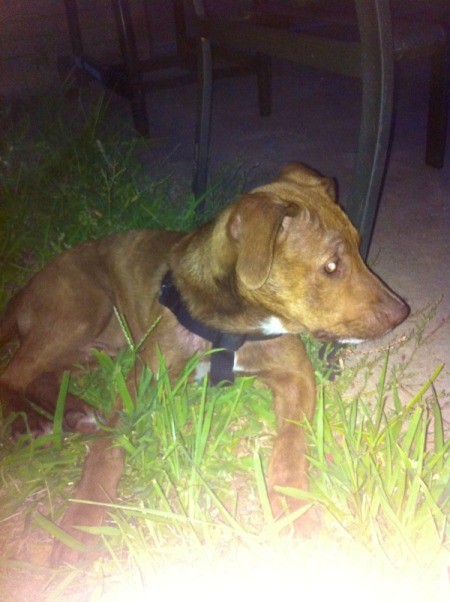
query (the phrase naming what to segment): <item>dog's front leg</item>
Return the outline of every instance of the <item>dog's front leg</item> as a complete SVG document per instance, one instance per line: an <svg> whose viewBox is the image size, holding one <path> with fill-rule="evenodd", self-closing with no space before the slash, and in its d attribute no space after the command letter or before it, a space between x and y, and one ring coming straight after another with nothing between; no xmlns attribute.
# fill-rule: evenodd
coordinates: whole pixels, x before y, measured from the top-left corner
<svg viewBox="0 0 450 602"><path fill-rule="evenodd" d="M263 378L270 387L274 394L274 401L278 430L269 464L268 479L270 500L275 517L279 516L284 513L286 509L293 511L302 506L303 502L290 498L284 498L276 492L276 487L290 487L308 490L308 464L306 456L306 445L304 428L299 424L304 418L311 419L314 406L315 393L314 386L310 379L302 375L285 373L279 373L278 377ZM299 520L297 526L302 530L308 530L308 520Z"/></svg>
<svg viewBox="0 0 450 602"><path fill-rule="evenodd" d="M76 527L93 527L102 525L107 511L105 507L96 503L102 504L114 502L117 496L118 484L124 468L124 449L115 443L113 437L107 436L97 439L93 442L84 463L82 476L74 498L94 503L78 503L74 500L70 503L60 524L61 528L83 544L90 545L95 542L96 536L85 532ZM53 548L51 558L52 565L56 566L64 562L75 563L81 555L78 551L65 545L60 541L55 541Z"/></svg>
<svg viewBox="0 0 450 602"><path fill-rule="evenodd" d="M74 498L70 503L60 524L62 529L82 543L91 545L95 542L96 537L77 528L78 527L96 527L102 525L108 510L101 504L112 503L116 500L119 482L124 468L125 453L123 447L118 444L113 435L107 434L103 435L99 434L93 442L85 459L81 479L78 485ZM143 364L147 365L155 375L158 370L158 358L154 340L150 340L140 349L140 359L136 362L127 379L127 386L129 391L136 391L140 380ZM58 565L64 562L75 563L82 554L60 542L56 540L52 552L51 561L53 565ZM121 400L117 399L115 408L107 422L107 427L113 429L118 423L122 406ZM173 355L173 350L177 348L175 343L171 338L168 342L161 336L163 343L167 343L167 347ZM76 499L90 502L88 503L77 503ZM179 363L178 369L185 364ZM170 361L170 366L175 362Z"/></svg>
<svg viewBox="0 0 450 602"><path fill-rule="evenodd" d="M275 518L296 510L304 505L302 501L289 497L284 497L276 491L276 487L289 487L308 490L308 466L304 430L300 423L305 419L311 420L314 412L316 394L314 372L303 345L298 336L286 335L275 340L246 345L239 354L238 360L247 369L255 373L273 392L278 431L269 465L268 478L269 495L273 513ZM300 532L307 533L315 527L316 519L311 511L296 521L295 526Z"/></svg>

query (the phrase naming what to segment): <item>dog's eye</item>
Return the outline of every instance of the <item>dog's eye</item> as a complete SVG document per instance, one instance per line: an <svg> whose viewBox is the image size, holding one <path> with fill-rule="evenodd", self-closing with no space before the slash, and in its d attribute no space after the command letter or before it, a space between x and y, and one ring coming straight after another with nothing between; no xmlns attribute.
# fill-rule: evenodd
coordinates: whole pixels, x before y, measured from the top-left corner
<svg viewBox="0 0 450 602"><path fill-rule="evenodd" d="M332 274L336 272L338 267L337 261L331 260L324 265L324 269L327 274Z"/></svg>

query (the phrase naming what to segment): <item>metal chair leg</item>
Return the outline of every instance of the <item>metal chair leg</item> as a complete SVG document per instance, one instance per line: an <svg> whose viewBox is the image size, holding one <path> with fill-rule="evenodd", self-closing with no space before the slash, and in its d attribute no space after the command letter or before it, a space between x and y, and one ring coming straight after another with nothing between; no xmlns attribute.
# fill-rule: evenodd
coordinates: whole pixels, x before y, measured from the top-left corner
<svg viewBox="0 0 450 602"><path fill-rule="evenodd" d="M444 50L434 55L431 60L430 90L428 118L426 151L425 162L432 167L441 168L443 167L446 146L446 141L449 104L450 100L450 90L449 92L450 80L448 74L448 52L445 48Z"/></svg>
<svg viewBox="0 0 450 602"><path fill-rule="evenodd" d="M195 144L195 169L193 187L194 196L198 197L204 195L207 186L209 153L211 122L212 98L212 58L211 43L207 40L203 38L199 41L200 46L199 61L200 95L198 113ZM204 208L204 198L197 209L200 213Z"/></svg>
<svg viewBox="0 0 450 602"><path fill-rule="evenodd" d="M83 45L77 5L76 0L64 0L68 26L72 49L72 53L76 56L81 56L83 53Z"/></svg>
<svg viewBox="0 0 450 602"><path fill-rule="evenodd" d="M127 72L127 77L129 82L131 97L130 101L132 113L136 130L143 135L148 135L149 131L149 125L147 115L145 96L138 61L135 39L128 0L114 0L112 1L121 50Z"/></svg>
<svg viewBox="0 0 450 602"><path fill-rule="evenodd" d="M377 0L372 3L363 1L356 3L360 25L363 52L362 59L362 113L356 163L353 184L348 207L348 214L354 225L358 228L362 238L361 253L363 257L367 257L373 231L383 183L391 131L393 102L394 66L391 24L387 7L381 6L388 0Z"/></svg>
<svg viewBox="0 0 450 602"><path fill-rule="evenodd" d="M58 57L57 66L61 81L64 83L65 94L69 97L78 93L79 88L87 84L89 78L79 66L84 53L83 42L79 18L78 8L76 0L64 0L65 9L71 46L72 52L72 56L67 56L63 55Z"/></svg>
<svg viewBox="0 0 450 602"><path fill-rule="evenodd" d="M267 116L271 115L272 109L272 61L269 55L259 53L255 56L258 87L258 97L259 111L261 116Z"/></svg>

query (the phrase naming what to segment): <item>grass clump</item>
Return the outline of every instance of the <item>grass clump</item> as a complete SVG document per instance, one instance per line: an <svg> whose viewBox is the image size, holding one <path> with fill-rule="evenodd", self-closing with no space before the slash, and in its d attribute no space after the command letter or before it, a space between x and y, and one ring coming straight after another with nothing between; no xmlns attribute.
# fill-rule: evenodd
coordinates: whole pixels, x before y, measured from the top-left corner
<svg viewBox="0 0 450 602"><path fill-rule="evenodd" d="M392 562L401 564L413 560L419 563L430 563L439 553L442 543L449 541L450 465L449 457L450 441L445 442L441 411L433 390L433 383L443 366L440 366L421 390L404 406L400 401L395 377L390 391L385 388L385 379L388 366L388 355L386 355L375 401L369 406L362 398L344 400L340 394L331 396L323 385L320 389L315 422L310 427L310 438L313 452L310 459L312 466L312 492L308 498L320 503L346 533L362 542L369 548L382 548ZM393 401L392 407L387 409L387 400L389 392Z"/></svg>
<svg viewBox="0 0 450 602"><path fill-rule="evenodd" d="M68 108L54 99L48 107L43 103L13 109L9 106L0 107L0 124L5 134L0 154L0 307L17 286L23 283L53 255L84 240L98 238L115 232L137 228L159 228L178 230L190 229L212 216L217 209L213 203L208 205L208 213L199 217L194 210L200 200L189 193L174 198L170 193L170 177L162 171L160 177L150 177L144 173L143 166L151 155L152 141L147 139L131 137L124 124L105 125L105 113L108 103L103 99L88 108L81 102Z"/></svg>

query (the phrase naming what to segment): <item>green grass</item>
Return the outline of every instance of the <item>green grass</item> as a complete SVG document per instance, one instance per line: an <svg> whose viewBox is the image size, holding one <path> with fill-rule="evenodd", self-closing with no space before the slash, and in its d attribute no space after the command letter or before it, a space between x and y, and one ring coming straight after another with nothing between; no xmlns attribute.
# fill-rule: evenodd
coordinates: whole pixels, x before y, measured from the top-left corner
<svg viewBox="0 0 450 602"><path fill-rule="evenodd" d="M212 217L225 201L223 194L215 193L208 200L207 211L200 218L194 211L199 201L191 193L175 196L171 194L172 180L168 166L162 166L160 178L151 178L144 173L143 166L151 158L152 140L132 137L125 125L105 126L105 112L109 109L104 98L87 108L80 102L68 108L61 99L53 98L48 107L41 101L14 111L8 105L0 109L0 124L5 135L0 148L0 305L4 304L11 291L26 280L54 254L81 241L100 237L114 232L136 228L160 228L178 230L190 229ZM224 177L213 185L213 190L218 191L224 182ZM237 175L229 186L236 188L240 185ZM58 105L60 110L49 109Z"/></svg>
<svg viewBox="0 0 450 602"><path fill-rule="evenodd" d="M192 358L175 384L169 382L162 357L157 375L144 371L134 403L126 384L126 374L134 362L133 346L114 360L97 352L98 370L63 382L52 434L35 440L26 434L14 442L9 435L9 419L3 422L0 437L0 538L4 543L0 557L0 598L19 601L40 592L38 599L101 599L98 588L113 588L122 579L139 583L143 591L151 591L155 579L171 566L196 567L235 555L242 547L254 559L287 541L289 563L291 550L300 545L299 555L314 558L319 544L279 539L279 532L293 519L272 520L264 479L275 430L270 394L253 379L238 378L232 387L214 388L188 380L199 358ZM334 383L314 341L305 338L319 384L317 411L311 424L306 424L310 445L311 491L283 490L286 495L305 498L319 508L323 523L321 537L345 555L350 548L395 572L411 566L414 575L433 577L426 599L436 599L433 588L449 553L450 443L446 440L434 384L440 369L406 402L399 396L403 373L396 359L383 352L369 366L379 374L376 390L352 397L347 386L356 373L349 369ZM121 128L112 132L104 126L102 103L86 111L81 103L68 128L62 111L47 111L45 102L12 118L9 109L2 112L8 130L1 156L0 192L2 197L0 252L0 305L54 253L85 239L135 227L159 227L187 229L195 225L195 198L172 198L169 178L151 179L143 173L140 158L150 142L133 138ZM114 436L127 452L126 472L121 482L119 502L110 506L110 521L96 531L101 535L99 548L106 555L92 565L53 570L39 566L48 553L52 536L62 537L56 526L79 477L88 436L63 434L60 424L65 392L69 388L105 414L119 393L124 401L123 419ZM226 198L223 187L217 183L214 196Z"/></svg>

